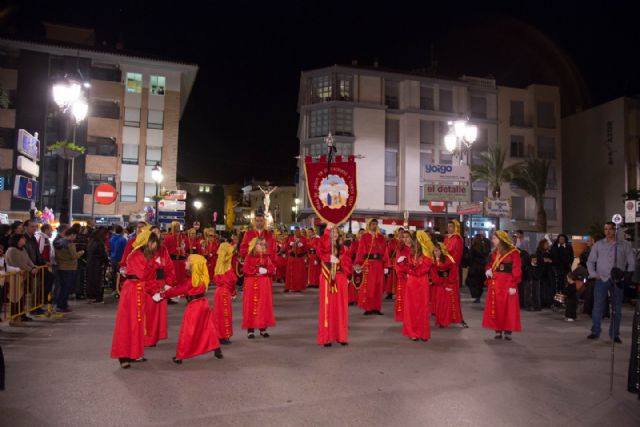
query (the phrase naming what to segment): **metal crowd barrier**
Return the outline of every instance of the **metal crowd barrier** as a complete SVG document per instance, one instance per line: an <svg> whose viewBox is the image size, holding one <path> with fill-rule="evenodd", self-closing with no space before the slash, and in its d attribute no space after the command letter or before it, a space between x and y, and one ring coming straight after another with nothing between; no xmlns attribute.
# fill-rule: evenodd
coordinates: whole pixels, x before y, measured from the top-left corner
<svg viewBox="0 0 640 427"><path fill-rule="evenodd" d="M40 266L35 273L22 271L18 272L0 272L0 314L4 320L13 320L21 316L44 306L51 295L44 295L44 281L45 269L50 268L47 266Z"/></svg>

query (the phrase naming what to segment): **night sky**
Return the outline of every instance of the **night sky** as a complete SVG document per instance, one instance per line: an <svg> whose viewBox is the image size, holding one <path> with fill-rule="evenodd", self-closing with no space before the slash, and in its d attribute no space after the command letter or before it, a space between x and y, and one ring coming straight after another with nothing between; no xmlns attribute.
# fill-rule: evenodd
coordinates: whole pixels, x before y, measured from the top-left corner
<svg viewBox="0 0 640 427"><path fill-rule="evenodd" d="M13 13L3 21L4 31L14 26L17 36L34 37L41 33L41 20L95 27L98 39L113 40L122 32L126 49L197 63L201 67L181 124L180 137L179 174L189 180L226 183L254 178L279 183L294 182L297 148L297 101L300 71L335 64L349 64L355 59L362 65L371 65L376 58L382 68L409 70L429 68L433 52L439 75L457 77L464 73L479 76L494 75L500 84L522 86L532 83L560 84L564 115L622 96L640 93L640 31L632 2L609 1L587 6L584 1L552 2L451 2L450 6L435 6L428 2L310 2L213 2L207 6L190 1L154 2L103 1L99 2L13 2Z"/></svg>

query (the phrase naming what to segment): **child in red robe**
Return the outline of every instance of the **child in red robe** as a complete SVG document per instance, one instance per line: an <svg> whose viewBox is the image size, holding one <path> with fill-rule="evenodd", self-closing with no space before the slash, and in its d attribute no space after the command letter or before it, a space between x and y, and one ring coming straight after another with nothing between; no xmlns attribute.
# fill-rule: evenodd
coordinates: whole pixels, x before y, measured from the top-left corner
<svg viewBox="0 0 640 427"><path fill-rule="evenodd" d="M154 301L159 302L163 299L179 296L186 296L187 306L184 313L175 356L172 360L177 364L181 364L183 360L213 351L216 358L223 359L217 332L212 320L210 307L205 294L210 281L208 272L206 259L199 254L191 254L187 260L185 267L188 277L179 285L153 296Z"/></svg>
<svg viewBox="0 0 640 427"><path fill-rule="evenodd" d="M504 334L504 339L511 341L512 337L512 332L521 330L519 299L518 292L518 285L521 281L522 274L520 253L513 245L509 236L505 231L499 230L494 233L491 241L495 248L485 272L487 279L488 294L486 300L483 318L482 327L495 330L495 339L502 339Z"/></svg>
<svg viewBox="0 0 640 427"><path fill-rule="evenodd" d="M352 265L348 249L343 246L343 241L337 229L327 227L317 245L319 257L322 263L320 276L319 301L319 316L317 341L319 345L330 346L334 340L342 345L348 345L348 288ZM335 278L332 279L332 270Z"/></svg>
<svg viewBox="0 0 640 427"><path fill-rule="evenodd" d="M230 338L233 334L232 317L232 298L237 281L237 277L233 263L235 251L233 246L226 242L224 242L219 245L216 258L217 259L213 278L216 285L212 315L213 320L220 337L220 343L224 345L231 344Z"/></svg>
<svg viewBox="0 0 640 427"><path fill-rule="evenodd" d="M132 245L133 250L128 256L126 264L126 280L120 289L120 298L116 315L116 321L112 340L111 357L119 359L121 368L129 368L131 362L140 361L145 361L144 354L145 293L152 291L156 280L156 269L152 257L158 246L158 236L146 230L139 233Z"/></svg>
<svg viewBox="0 0 640 427"><path fill-rule="evenodd" d="M272 281L271 277L275 274L276 268L267 252L267 241L261 237L252 239L248 246L248 253L243 266L244 279L243 294L243 315L242 328L248 330L248 339L255 339L254 330L258 328L262 337L269 338L267 328L276 325L273 309L272 298Z"/></svg>
<svg viewBox="0 0 640 427"><path fill-rule="evenodd" d="M435 313L436 325L442 328L446 327L452 323L459 323L464 327L468 327L463 319L459 302L458 285L458 267L453 257L446 252L446 247L443 245L439 246L435 246L433 251L434 259L434 266L431 277L436 297L436 303L431 305Z"/></svg>
<svg viewBox="0 0 640 427"><path fill-rule="evenodd" d="M418 247L415 254L409 262L410 266L407 272L407 280L405 292L405 297L403 321L403 334L414 341L419 340L426 341L430 340L429 308L429 276L433 263L432 258L433 244L425 231L421 230L417 232Z"/></svg>
<svg viewBox="0 0 640 427"><path fill-rule="evenodd" d="M401 235L401 241L396 250L396 255L394 263L397 278L395 294L395 305L394 309L395 313L395 320L402 322L403 319L404 309L405 292L407 280L407 275L410 268L410 263L413 241L409 231L403 231Z"/></svg>
<svg viewBox="0 0 640 427"><path fill-rule="evenodd" d="M300 292L307 288L307 284L308 274L306 264L307 252L308 246L307 239L303 236L298 226L294 231L294 235L290 237L287 242L287 253L288 253L284 292L294 291L295 292Z"/></svg>

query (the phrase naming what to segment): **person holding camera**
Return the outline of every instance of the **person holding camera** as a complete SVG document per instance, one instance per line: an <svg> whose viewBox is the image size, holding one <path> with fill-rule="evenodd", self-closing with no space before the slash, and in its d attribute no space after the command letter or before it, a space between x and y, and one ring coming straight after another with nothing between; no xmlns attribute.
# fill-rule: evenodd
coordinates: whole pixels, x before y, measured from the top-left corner
<svg viewBox="0 0 640 427"><path fill-rule="evenodd" d="M605 238L600 240L593 245L587 261L589 276L595 279L594 296L594 305L592 315L592 324L591 333L587 338L592 340L599 338L601 331L601 324L603 313L605 309L607 293L609 293L613 312L609 332L610 337L616 342L620 344L619 330L621 319L621 309L623 297L623 279L625 272L633 272L635 268L635 257L631 244L625 240L617 240L614 222L607 222L604 226Z"/></svg>

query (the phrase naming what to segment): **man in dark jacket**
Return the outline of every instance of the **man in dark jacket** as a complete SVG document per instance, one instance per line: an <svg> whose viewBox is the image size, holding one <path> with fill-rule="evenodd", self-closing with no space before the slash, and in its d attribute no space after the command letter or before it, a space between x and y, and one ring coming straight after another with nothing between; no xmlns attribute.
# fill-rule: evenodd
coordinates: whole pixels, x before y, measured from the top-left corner
<svg viewBox="0 0 640 427"><path fill-rule="evenodd" d="M40 252L39 244L35 235L37 230L37 223L32 220L26 220L24 224L26 243L24 247L32 262L39 267L47 265ZM38 273L38 278L43 277L43 281L43 285L40 285L40 280L37 280L35 285L33 305L45 304L48 302L55 278L48 268L43 268L44 273L42 277ZM46 312L41 308L33 311L34 314L43 314ZM43 290L40 286L44 286Z"/></svg>

